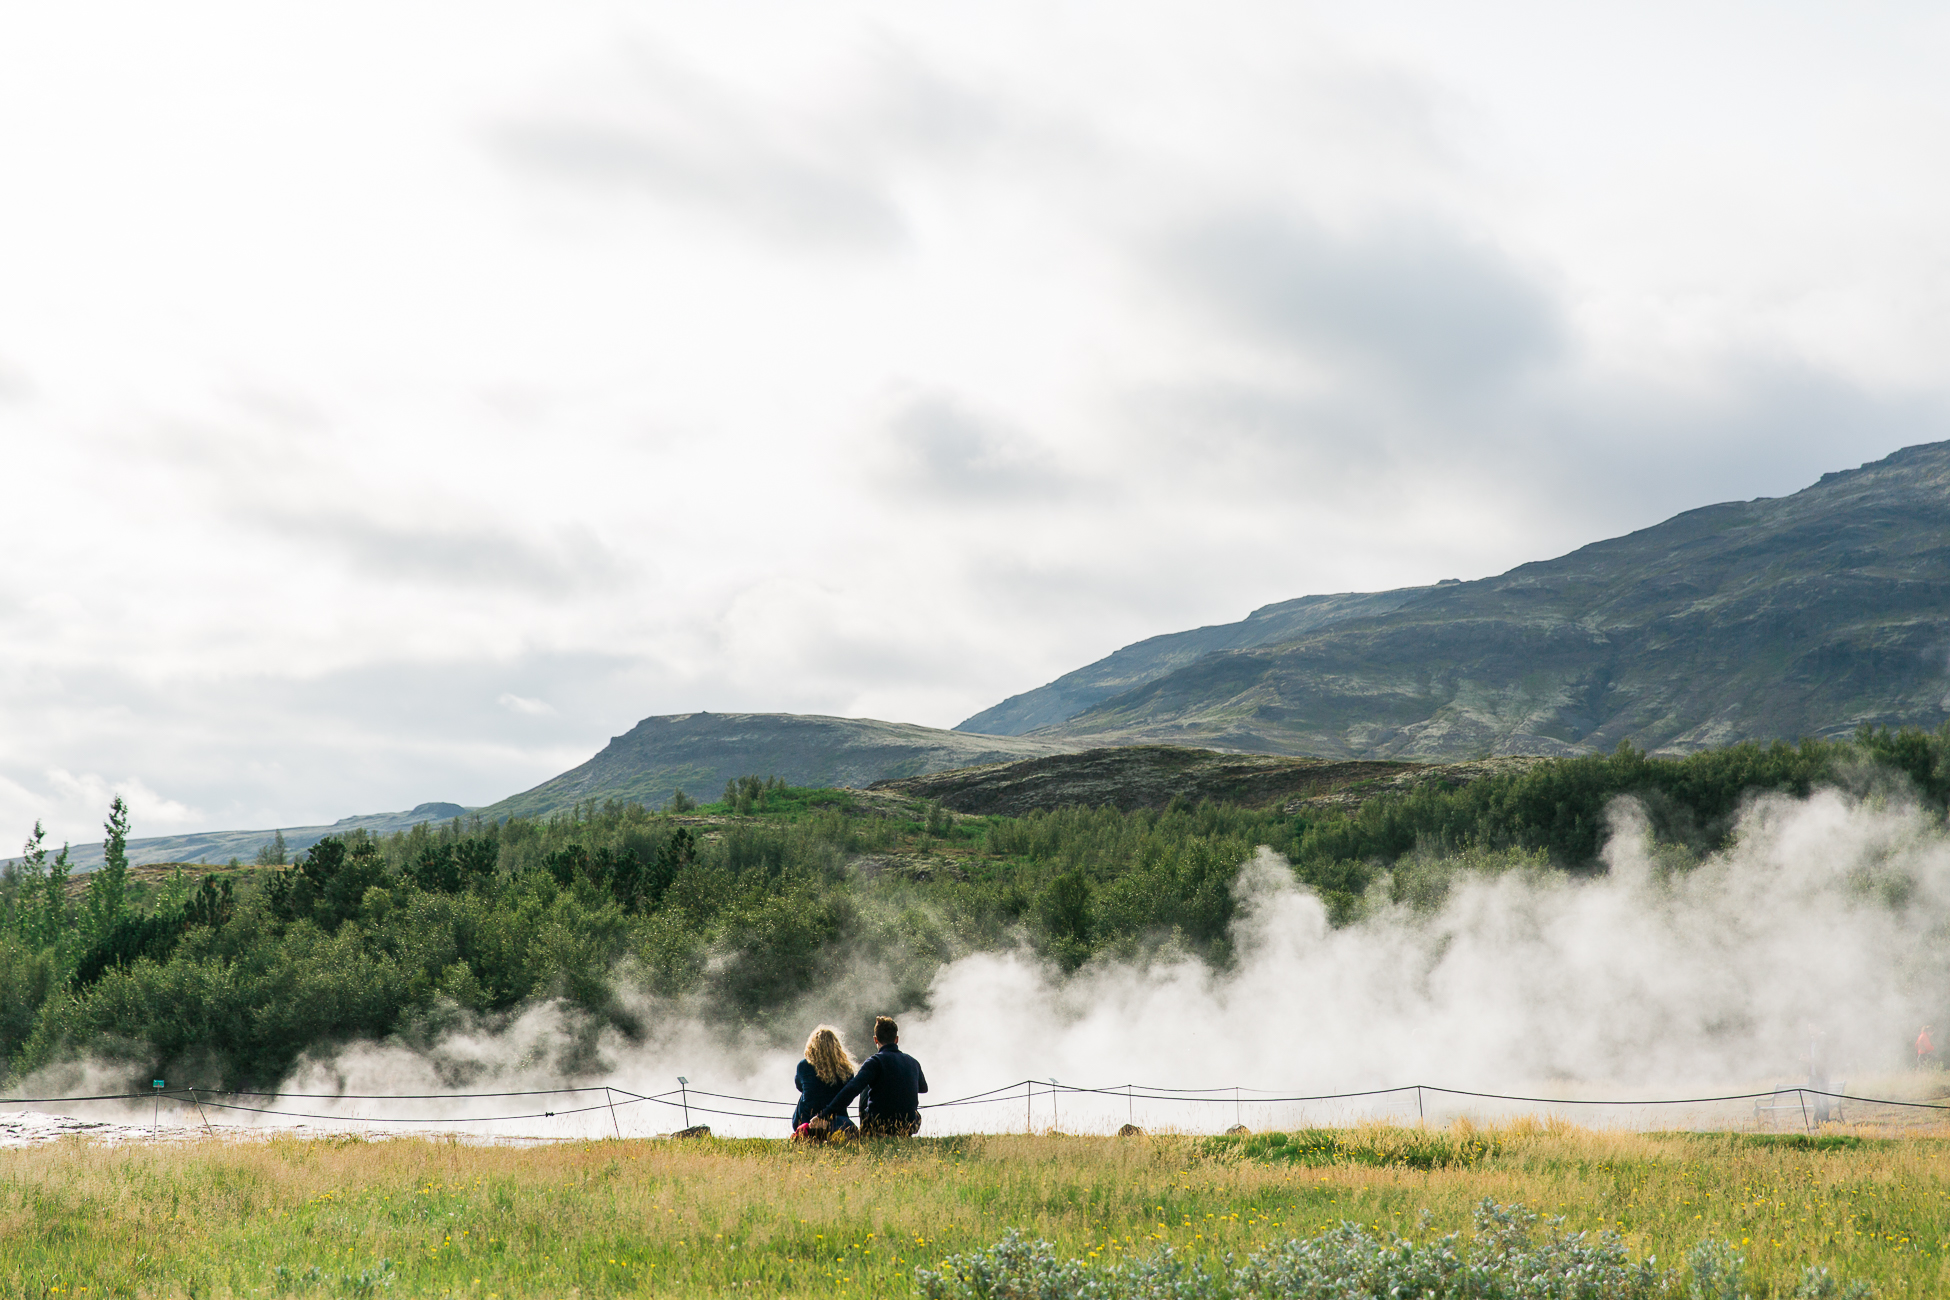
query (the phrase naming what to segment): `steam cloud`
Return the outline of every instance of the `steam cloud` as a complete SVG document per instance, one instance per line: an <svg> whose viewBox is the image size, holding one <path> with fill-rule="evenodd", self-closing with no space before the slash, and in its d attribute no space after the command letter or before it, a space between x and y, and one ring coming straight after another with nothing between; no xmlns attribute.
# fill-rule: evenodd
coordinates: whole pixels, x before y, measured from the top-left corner
<svg viewBox="0 0 1950 1300"><path fill-rule="evenodd" d="M1279 858L1263 848L1240 872L1235 966L1218 973L1191 959L1092 967L1065 979L1026 952L972 955L941 968L925 1013L904 1016L902 1044L922 1060L939 1101L1030 1078L1087 1086L1248 1087L1295 1095L1422 1084L1550 1096L1685 1095L1808 1081L1812 1056L1833 1085L1902 1067L1918 1027L1944 1009L1950 978L1950 842L1937 819L1910 807L1828 791L1800 800L1765 797L1745 813L1733 846L1687 871L1664 867L1635 803L1615 805L1604 876L1577 877L1549 871L1459 872L1433 907L1384 906L1339 931ZM284 1085L293 1093L447 1093L458 1071L474 1080L462 1091L562 1086L561 1057L576 1028L558 1009L537 1007L500 1032L452 1033L427 1055L392 1046L360 1046L304 1068ZM647 1094L673 1089L680 1074L712 1092L789 1100L798 1046L738 1035L667 1007L645 1006L646 1041L607 1035L596 1044L600 1069L572 1080ZM928 1112L928 1132L1020 1129L1025 1122L1098 1132L1126 1119L1211 1131L1234 1121L1235 1108L1068 1096L1038 1096L1027 1116L1021 1089L1001 1103ZM684 1122L677 1107L634 1101L612 1116L600 1091L582 1096L416 1105L410 1113L453 1116L556 1110L554 1119L462 1127L483 1134L513 1131L564 1136L669 1131ZM1236 1115L1261 1127L1414 1110L1413 1096L1337 1107L1255 1104L1247 1092ZM857 1013L843 1020L857 1054L880 982L866 958L851 983L808 1009L807 1026L842 1003ZM784 1134L786 1123L712 1113L763 1108L694 1096L691 1118L723 1133ZM407 1112L405 1103L285 1101L293 1109L325 1109L349 1119Z"/></svg>

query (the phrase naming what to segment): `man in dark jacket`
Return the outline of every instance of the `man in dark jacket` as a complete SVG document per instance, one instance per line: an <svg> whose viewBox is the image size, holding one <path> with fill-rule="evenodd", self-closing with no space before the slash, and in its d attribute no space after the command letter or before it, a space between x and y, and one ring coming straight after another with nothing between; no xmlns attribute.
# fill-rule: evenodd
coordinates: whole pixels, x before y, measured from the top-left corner
<svg viewBox="0 0 1950 1300"><path fill-rule="evenodd" d="M861 1098L860 1127L865 1136L912 1136L921 1126L918 1096L929 1088L919 1062L898 1048L898 1026L893 1019L881 1015L875 1020L874 1037L878 1050L861 1065L851 1080L834 1095L811 1123L815 1129L824 1129L856 1095Z"/></svg>

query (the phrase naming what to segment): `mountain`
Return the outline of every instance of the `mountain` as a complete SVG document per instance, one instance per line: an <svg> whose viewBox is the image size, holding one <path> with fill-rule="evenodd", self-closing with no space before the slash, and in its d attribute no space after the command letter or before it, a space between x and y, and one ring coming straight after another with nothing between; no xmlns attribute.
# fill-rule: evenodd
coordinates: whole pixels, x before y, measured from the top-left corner
<svg viewBox="0 0 1950 1300"><path fill-rule="evenodd" d="M1063 740L982 735L906 724L813 715L697 713L646 718L585 763L534 788L480 810L488 817L543 816L587 800L617 799L660 807L680 788L701 801L716 800L727 780L744 775L777 776L796 786L864 787L877 780L1067 752L1080 747Z"/></svg>
<svg viewBox="0 0 1950 1300"><path fill-rule="evenodd" d="M1283 642L1348 619L1390 612L1432 588L1421 587L1382 592L1308 596L1263 607L1239 622L1156 636L1124 648L1035 690L1014 696L958 724L955 730L1002 735L1018 735L1062 722L1108 698L1181 668L1212 652Z"/></svg>
<svg viewBox="0 0 1950 1300"><path fill-rule="evenodd" d="M1063 740L979 735L906 724L811 715L698 713L645 718L586 762L529 790L479 809L448 803L424 803L410 811L343 818L330 826L282 827L287 849L295 855L326 835L363 828L378 834L407 829L419 822L476 814L491 819L546 816L585 801L614 799L662 807L680 787L703 803L717 799L727 779L746 775L779 776L791 784L863 788L875 781L1070 752L1080 747ZM135 839L128 845L131 863L251 860L276 832L265 829ZM78 871L99 867L103 848L97 843L73 847L70 858Z"/></svg>
<svg viewBox="0 0 1950 1300"><path fill-rule="evenodd" d="M482 810L441 803L282 831L291 851L358 826L383 833L476 811L492 817L545 815L588 799L664 804L677 788L709 800L735 775L777 775L796 785L852 785L1118 746L1174 746L1316 758L1453 760L1493 754L1569 754L1609 750L1625 739L1653 752L1680 753L1736 741L1846 735L1862 724L1940 726L1950 719L1950 442L1911 447L1783 498L1723 503L1486 580L1312 597L1266 606L1239 622L1151 638L977 714L952 731L870 720L782 714L692 714L647 718L581 766ZM1154 755L1120 760L1099 757L940 787L943 799L1077 801L1121 781L1145 807L1157 796L1215 797L1258 781L1313 780L1296 767L1282 775ZM250 859L273 834L269 829L133 840L132 861ZM72 851L82 870L100 863L97 843Z"/></svg>
<svg viewBox="0 0 1950 1300"><path fill-rule="evenodd" d="M1480 754L1567 754L1608 750L1625 739L1654 752L1681 753L1734 741L1844 735L1862 724L1939 726L1950 712L1950 442L1911 447L1783 498L1709 505L1640 531L1486 579L1376 594L1388 607L1357 607L1358 597L1333 597L1349 613L1288 634L1227 645L1279 604L1237 624L1151 639L976 716L999 731L1019 726L1027 737L1089 746L1170 743L1252 752L1348 757L1456 758ZM1127 682L1122 691L1090 701L1091 685ZM1187 663L1173 658L1204 644Z"/></svg>
<svg viewBox="0 0 1950 1300"><path fill-rule="evenodd" d="M456 803L422 803L409 811L352 816L328 825L207 832L182 835L131 839L126 850L133 865L169 862L194 862L223 863L234 857L249 862L277 833L282 833L288 853L295 855L327 835L342 834L362 828L379 835L407 829L420 822L449 820L472 811ZM71 846L70 861L76 871L90 871L100 866L104 855L101 842Z"/></svg>

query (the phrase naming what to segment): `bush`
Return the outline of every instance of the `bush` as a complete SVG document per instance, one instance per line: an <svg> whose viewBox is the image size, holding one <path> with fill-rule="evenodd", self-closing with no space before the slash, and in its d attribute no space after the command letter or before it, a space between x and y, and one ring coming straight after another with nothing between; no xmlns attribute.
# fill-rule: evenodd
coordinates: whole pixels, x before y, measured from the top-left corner
<svg viewBox="0 0 1950 1300"><path fill-rule="evenodd" d="M1345 1222L1315 1237L1275 1244L1236 1265L1230 1256L1210 1264L1165 1248L1146 1260L1094 1269L1057 1258L1050 1242L1026 1239L1013 1230L994 1246L948 1259L939 1270L916 1269L917 1285L928 1300L1378 1300L1400 1296L1423 1300L1651 1300L1676 1294L1679 1278L1658 1269L1654 1260L1633 1261L1616 1234L1564 1233L1561 1219L1549 1220L1538 1235L1539 1216L1519 1205L1504 1207L1486 1199L1477 1209L1475 1237L1452 1234L1418 1240ZM1706 1242L1692 1254L1685 1293L1692 1300L1745 1300L1742 1258L1724 1243ZM1808 1299L1867 1296L1867 1288L1857 1283L1845 1289L1823 1270L1810 1270L1795 1295Z"/></svg>

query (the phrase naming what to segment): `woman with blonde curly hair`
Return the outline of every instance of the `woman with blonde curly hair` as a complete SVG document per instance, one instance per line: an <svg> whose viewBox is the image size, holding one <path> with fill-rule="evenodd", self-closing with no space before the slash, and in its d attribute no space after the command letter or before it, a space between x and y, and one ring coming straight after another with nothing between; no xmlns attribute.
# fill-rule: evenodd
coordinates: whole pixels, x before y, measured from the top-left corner
<svg viewBox="0 0 1950 1300"><path fill-rule="evenodd" d="M822 1023L814 1029L807 1040L804 1059L798 1064L795 1081L801 1096L791 1120L795 1134L816 1139L827 1135L806 1129L807 1122L820 1113L854 1076L855 1069L837 1029ZM855 1130L852 1123L842 1111L835 1121L837 1131L850 1133Z"/></svg>

